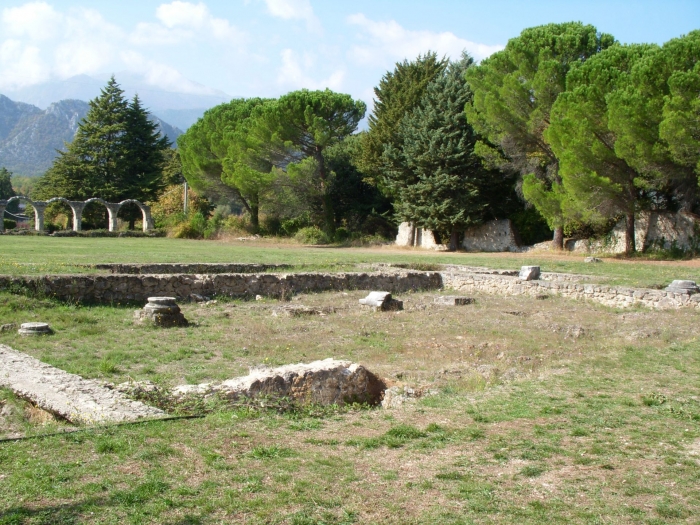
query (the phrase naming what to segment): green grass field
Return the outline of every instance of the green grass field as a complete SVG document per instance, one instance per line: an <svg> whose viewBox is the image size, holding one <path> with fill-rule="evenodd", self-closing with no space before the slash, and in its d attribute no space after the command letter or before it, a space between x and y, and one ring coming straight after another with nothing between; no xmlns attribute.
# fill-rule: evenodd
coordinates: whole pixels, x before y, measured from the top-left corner
<svg viewBox="0 0 700 525"><path fill-rule="evenodd" d="M333 271L352 270L356 264L377 262L400 263L434 263L459 264L507 269L516 269L523 265L540 265L543 271L575 273L599 276L607 283L643 287L668 285L673 279L687 279L700 281L700 264L696 261L652 261L607 259L601 264L583 263L583 255L562 255L546 253L521 254L511 253L447 253L386 247L364 248L310 247L261 241L230 242L186 240L162 238L57 238L33 236L1 236L0 241L0 274L21 275L56 273L82 273L95 271L80 265L116 262L224 262L285 263L294 265L301 270L320 270Z"/></svg>
<svg viewBox="0 0 700 525"><path fill-rule="evenodd" d="M404 312L372 314L357 307L362 291L304 294L291 299L296 304L336 308L326 316L294 318L271 315L280 301L219 301L212 305L182 304L183 312L193 326L163 330L134 324L132 308L72 305L0 291L0 324L43 320L54 326L55 336L23 339L13 331L0 332L0 342L73 373L116 383L131 379L150 380L166 386L231 378L258 364L275 365L331 357L358 361L395 384L435 390L436 394L391 410L360 407L304 407L282 411L252 403L236 406L215 405L203 418L89 429L58 436L46 434L70 427L0 389L0 435L29 435L32 439L0 442L0 525L62 523L273 524L310 525L383 524L691 524L700 516L700 348L696 311L617 310L582 301L476 295L476 304L455 308L436 306L431 292L402 293ZM670 263L611 261L584 265L582 258L509 254L440 254L390 249L301 248L296 246L141 239L10 238L0 237L3 271L16 265L31 272L86 271L72 264L161 261L291 263L309 268L345 268L361 262L446 262L504 268L540 263L543 269L600 275L610 282L663 284L672 278L698 278L694 261Z"/></svg>

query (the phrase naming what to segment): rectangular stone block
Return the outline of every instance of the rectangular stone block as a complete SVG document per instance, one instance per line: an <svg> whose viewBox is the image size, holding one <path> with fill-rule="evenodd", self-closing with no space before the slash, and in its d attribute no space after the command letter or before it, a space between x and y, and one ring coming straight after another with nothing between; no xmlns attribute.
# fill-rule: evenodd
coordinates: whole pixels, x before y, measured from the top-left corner
<svg viewBox="0 0 700 525"><path fill-rule="evenodd" d="M434 303L437 304L451 306L456 306L473 304L475 302L474 298L463 296L455 296L439 296L434 298Z"/></svg>

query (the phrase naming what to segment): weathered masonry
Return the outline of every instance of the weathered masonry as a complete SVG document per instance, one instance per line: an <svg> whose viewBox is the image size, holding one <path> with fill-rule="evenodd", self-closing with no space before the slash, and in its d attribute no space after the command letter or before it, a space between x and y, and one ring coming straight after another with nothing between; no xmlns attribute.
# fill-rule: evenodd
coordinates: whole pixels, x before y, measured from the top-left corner
<svg viewBox="0 0 700 525"><path fill-rule="evenodd" d="M218 295L245 298L260 296L279 298L289 297L297 293L351 290L370 290L377 289L397 293L412 290L439 289L442 285L440 274L433 272L402 271L389 273L306 273L284 274L183 274L159 275L125 274L103 275L62 275L31 277L0 276L0 289L23 288L63 300L100 303L142 302L153 296L170 296L179 299L187 299L193 294L205 296Z"/></svg>
<svg viewBox="0 0 700 525"><path fill-rule="evenodd" d="M2 220L5 210L10 203L14 201L24 201L31 205L34 210L35 220L35 231L44 231L44 214L47 206L54 202L64 202L71 208L73 216L73 231L81 231L82 214L86 206L92 202L96 202L105 206L108 212L109 222L108 227L109 231L117 231L117 214L122 206L132 203L138 206L141 211L143 218L143 232L154 230L154 226L151 214L150 207L134 199L129 199L116 203L109 203L99 198L92 198L85 201L71 201L62 197L53 198L46 201L35 201L23 196L16 196L6 200L0 200L0 232L4 231L4 225Z"/></svg>

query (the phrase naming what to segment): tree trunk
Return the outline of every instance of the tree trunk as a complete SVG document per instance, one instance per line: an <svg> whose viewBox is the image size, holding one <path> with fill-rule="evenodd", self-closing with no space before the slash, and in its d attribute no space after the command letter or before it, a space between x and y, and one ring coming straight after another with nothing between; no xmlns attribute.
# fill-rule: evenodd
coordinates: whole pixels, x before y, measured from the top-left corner
<svg viewBox="0 0 700 525"><path fill-rule="evenodd" d="M626 217L625 247L625 255L629 256L633 255L636 250L635 227L635 217L634 210L627 212Z"/></svg>
<svg viewBox="0 0 700 525"><path fill-rule="evenodd" d="M129 218L129 230L134 230L135 228L135 219L133 216Z"/></svg>
<svg viewBox="0 0 700 525"><path fill-rule="evenodd" d="M249 210L251 225L253 229L253 233L258 233L259 229L259 206L250 204Z"/></svg>
<svg viewBox="0 0 700 525"><path fill-rule="evenodd" d="M554 233L552 243L552 249L555 250L562 251L564 248L564 234L563 227L559 226L554 229Z"/></svg>
<svg viewBox="0 0 700 525"><path fill-rule="evenodd" d="M331 238L335 233L335 219L332 200L328 192L328 185L326 169L321 147L316 146L316 152L315 159L318 163L322 200L324 223L324 230Z"/></svg>
<svg viewBox="0 0 700 525"><path fill-rule="evenodd" d="M448 249L450 250L448 251L455 251L457 250L458 238L458 232L457 227L453 226L450 237L449 245Z"/></svg>

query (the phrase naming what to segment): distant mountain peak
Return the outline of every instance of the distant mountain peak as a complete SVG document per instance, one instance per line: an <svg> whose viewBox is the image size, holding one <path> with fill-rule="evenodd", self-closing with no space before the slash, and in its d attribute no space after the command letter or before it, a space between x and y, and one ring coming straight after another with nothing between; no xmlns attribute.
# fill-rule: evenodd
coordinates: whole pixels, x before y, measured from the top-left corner
<svg viewBox="0 0 700 525"><path fill-rule="evenodd" d="M72 141L78 129L79 122L86 116L90 105L83 100L67 99L52 103L44 110L32 105L14 101L4 95L0 95L0 167L5 167L17 175L36 176L43 174L51 165L59 150L64 150L65 144ZM151 120L158 125L161 134L166 135L173 144L182 131L159 118L151 113Z"/></svg>

